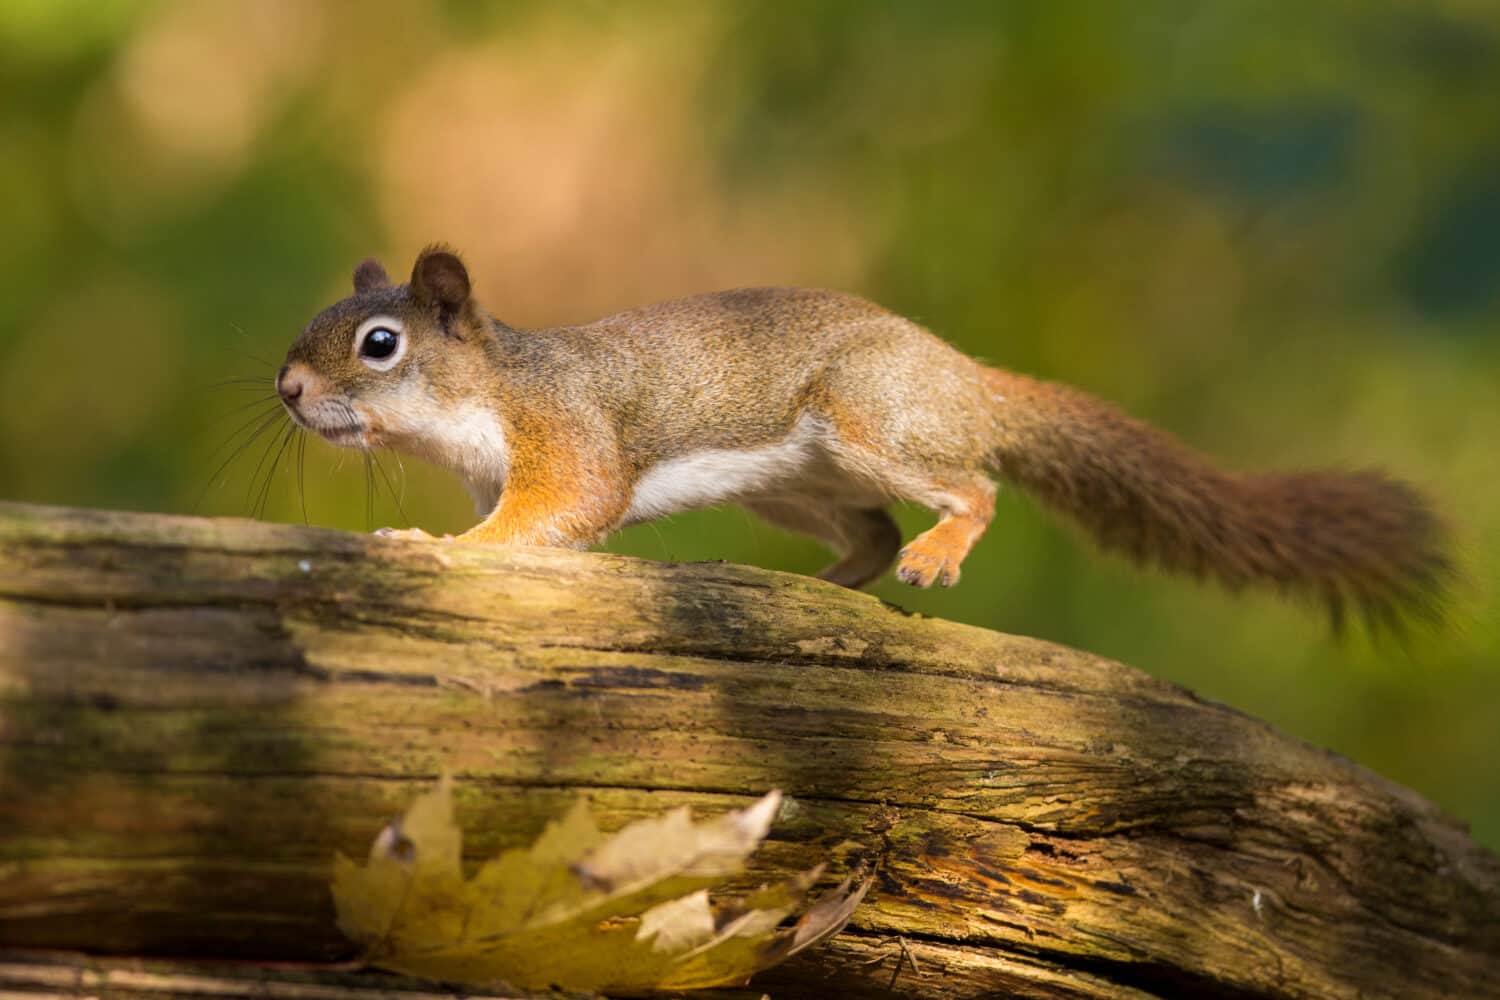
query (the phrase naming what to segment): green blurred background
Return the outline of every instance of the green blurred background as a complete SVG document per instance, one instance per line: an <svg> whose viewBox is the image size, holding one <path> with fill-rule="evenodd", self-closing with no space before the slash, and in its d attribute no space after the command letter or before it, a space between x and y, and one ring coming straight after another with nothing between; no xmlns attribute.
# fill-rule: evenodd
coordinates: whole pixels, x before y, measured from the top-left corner
<svg viewBox="0 0 1500 1000"><path fill-rule="evenodd" d="M674 294L756 284L820 285L862 292L993 363L1071 382L1117 402L1236 467L1380 464L1427 486L1459 524L1469 581L1452 631L1376 648L1361 636L1337 642L1319 615L1258 595L1235 596L1129 570L1012 494L953 592L919 593L885 580L875 592L907 608L1088 648L1188 685L1418 788L1500 846L1500 631L1493 610L1500 555L1495 443L1500 418L1500 10L1493 0L1370 2L581 3L0 0L0 497L48 503L241 516L253 508L255 447L203 491L250 394L218 380L267 373L305 320L346 291L352 265L375 252L399 275L423 243L446 239L466 252L484 303L513 325L569 323ZM610 548L659 560L720 558L812 572L827 556L729 509L688 515L622 533ZM373 520L456 532L475 519L463 490L440 472L385 460L401 505L382 486ZM305 500L312 523L365 530L367 482L361 464L315 442L306 449ZM267 496L265 517L301 521L295 473L283 467Z"/></svg>

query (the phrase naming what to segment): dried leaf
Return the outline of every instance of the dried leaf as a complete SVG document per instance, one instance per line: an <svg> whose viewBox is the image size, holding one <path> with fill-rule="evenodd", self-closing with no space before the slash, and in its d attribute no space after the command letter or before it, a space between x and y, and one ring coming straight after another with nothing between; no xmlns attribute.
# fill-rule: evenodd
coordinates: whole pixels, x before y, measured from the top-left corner
<svg viewBox="0 0 1500 1000"><path fill-rule="evenodd" d="M684 953L712 941L715 931L715 922L707 890L700 890L689 895L654 906L642 914L636 936L637 941L650 941L653 951L671 953Z"/></svg>
<svg viewBox="0 0 1500 1000"><path fill-rule="evenodd" d="M483 865L471 880L463 878L460 833L454 822L451 781L445 776L436 789L419 797L403 818L380 831L364 867L337 856L333 889L341 929L367 949L367 961L387 969L468 984L501 982L520 989L561 988L628 993L734 985L841 929L871 882L851 878L818 900L789 928L780 925L802 906L822 867L740 898L710 899L709 888L736 872L765 837L781 800L774 790L748 808L695 824L685 808L632 824L610 837L598 830L581 798L563 819L550 823L532 847L507 851Z"/></svg>

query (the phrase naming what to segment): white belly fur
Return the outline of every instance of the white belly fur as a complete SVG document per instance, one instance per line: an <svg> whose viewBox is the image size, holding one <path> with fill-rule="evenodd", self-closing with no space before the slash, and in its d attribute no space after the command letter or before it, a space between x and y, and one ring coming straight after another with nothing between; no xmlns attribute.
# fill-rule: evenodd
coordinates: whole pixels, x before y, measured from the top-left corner
<svg viewBox="0 0 1500 1000"><path fill-rule="evenodd" d="M740 500L777 491L777 487L793 482L815 461L826 426L815 417L801 417L790 434L780 442L752 449L709 449L661 462L647 470L636 483L624 524L637 523L680 511Z"/></svg>

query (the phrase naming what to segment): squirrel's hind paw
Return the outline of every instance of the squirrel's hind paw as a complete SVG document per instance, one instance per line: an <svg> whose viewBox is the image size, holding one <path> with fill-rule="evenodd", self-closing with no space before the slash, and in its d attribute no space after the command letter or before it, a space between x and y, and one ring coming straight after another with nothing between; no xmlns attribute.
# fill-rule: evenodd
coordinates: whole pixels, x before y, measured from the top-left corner
<svg viewBox="0 0 1500 1000"><path fill-rule="evenodd" d="M957 583L960 575L958 560L949 557L941 551L934 551L932 546L923 546L920 537L901 551L896 577L903 582L924 589L936 583L944 587L950 587Z"/></svg>

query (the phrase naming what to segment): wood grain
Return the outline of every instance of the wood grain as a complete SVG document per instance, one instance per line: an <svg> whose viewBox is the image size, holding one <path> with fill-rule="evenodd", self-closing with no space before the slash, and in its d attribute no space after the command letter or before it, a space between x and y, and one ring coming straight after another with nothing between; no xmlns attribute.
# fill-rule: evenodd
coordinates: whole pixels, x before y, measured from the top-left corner
<svg viewBox="0 0 1500 1000"><path fill-rule="evenodd" d="M1125 666L1058 646L917 616L807 578L724 564L670 565L600 554L426 544L259 523L0 505L0 944L137 955L313 960L349 957L333 922L327 886L333 851L362 854L374 832L444 768L454 770L469 856L526 842L583 793L609 829L684 802L706 813L736 806L775 786L789 795L752 879L834 860L830 878L862 859L879 865L879 881L844 935L754 982L779 997L1500 997L1500 862L1422 798L1348 762Z"/></svg>

